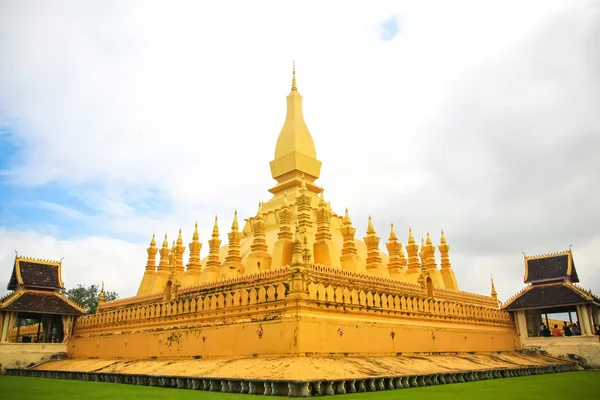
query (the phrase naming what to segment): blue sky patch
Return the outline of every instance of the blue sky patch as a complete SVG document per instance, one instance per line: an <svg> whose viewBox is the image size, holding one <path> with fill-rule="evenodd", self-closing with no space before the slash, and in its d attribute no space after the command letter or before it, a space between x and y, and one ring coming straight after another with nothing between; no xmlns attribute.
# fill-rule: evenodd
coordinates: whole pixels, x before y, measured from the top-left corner
<svg viewBox="0 0 600 400"><path fill-rule="evenodd" d="M400 26L395 16L392 16L380 23L381 30L380 34L383 41L389 41L393 40L396 36L400 34Z"/></svg>

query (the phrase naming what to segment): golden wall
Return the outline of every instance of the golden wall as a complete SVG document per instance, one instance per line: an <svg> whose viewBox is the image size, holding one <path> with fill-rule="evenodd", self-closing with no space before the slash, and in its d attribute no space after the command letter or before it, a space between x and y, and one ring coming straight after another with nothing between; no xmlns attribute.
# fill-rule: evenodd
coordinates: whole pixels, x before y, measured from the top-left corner
<svg viewBox="0 0 600 400"><path fill-rule="evenodd" d="M69 355L76 358L194 358L311 355L393 355L404 353L512 351L520 347L513 322L508 314L499 310L496 301L490 297L439 289L431 298L421 286L319 266L311 265L299 268L287 267L185 289L168 301L155 300L158 295L120 300L120 308L78 319L68 349Z"/></svg>

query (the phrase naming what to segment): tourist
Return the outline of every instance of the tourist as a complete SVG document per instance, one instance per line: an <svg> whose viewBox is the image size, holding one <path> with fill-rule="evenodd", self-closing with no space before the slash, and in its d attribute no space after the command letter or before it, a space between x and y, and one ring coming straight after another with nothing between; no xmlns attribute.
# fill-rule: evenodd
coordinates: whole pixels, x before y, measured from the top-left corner
<svg viewBox="0 0 600 400"><path fill-rule="evenodd" d="M554 337L558 337L561 336L561 332L559 327L555 323L552 333Z"/></svg>
<svg viewBox="0 0 600 400"><path fill-rule="evenodd" d="M552 335L552 334L550 330L547 326L544 325L544 329L542 335L545 337L551 337Z"/></svg>
<svg viewBox="0 0 600 400"><path fill-rule="evenodd" d="M581 331L577 323L576 322L572 324L571 329L573 335L581 335Z"/></svg>
<svg viewBox="0 0 600 400"><path fill-rule="evenodd" d="M544 334L545 328L546 330L546 325L543 323L542 323L539 329L539 331L538 336L540 337L545 336Z"/></svg>
<svg viewBox="0 0 600 400"><path fill-rule="evenodd" d="M572 332L569 326L568 326L566 321L565 321L563 326L564 336L572 336Z"/></svg>

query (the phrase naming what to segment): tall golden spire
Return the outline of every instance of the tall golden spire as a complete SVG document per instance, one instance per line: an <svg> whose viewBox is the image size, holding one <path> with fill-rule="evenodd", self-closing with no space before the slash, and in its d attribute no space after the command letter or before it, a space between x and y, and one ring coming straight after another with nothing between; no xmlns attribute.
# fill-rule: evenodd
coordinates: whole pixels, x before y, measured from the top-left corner
<svg viewBox="0 0 600 400"><path fill-rule="evenodd" d="M296 265L303 264L303 245L301 240L300 235L298 223L296 221L295 230L293 236L293 242L292 265Z"/></svg>
<svg viewBox="0 0 600 400"><path fill-rule="evenodd" d="M449 252L450 246L447 244L443 229L442 231L441 229L441 235L440 244L438 247L441 257L441 268L443 269L450 268L451 266L449 258Z"/></svg>
<svg viewBox="0 0 600 400"><path fill-rule="evenodd" d="M317 160L315 145L304 119L302 107L302 97L297 90L295 64L292 73L292 88L287 97L287 111L285 121L277 140L274 158L270 165L272 177L279 183L269 191L274 194L280 193L287 189L296 188L301 184L300 178L301 174L305 174L309 191L319 193L320 189L312 182L320 176L321 162Z"/></svg>
<svg viewBox="0 0 600 400"><path fill-rule="evenodd" d="M435 270L437 266L436 264L435 257L435 247L432 243L432 241L429 232L427 232L425 250L425 265L427 270Z"/></svg>
<svg viewBox="0 0 600 400"><path fill-rule="evenodd" d="M172 246L170 250L169 257L169 269L170 273L175 271L177 255L176 244L176 240L173 240Z"/></svg>
<svg viewBox="0 0 600 400"><path fill-rule="evenodd" d="M219 249L221 244L221 240L219 238L218 218L219 217L215 216L214 226L211 238L209 241L209 254L206 266L207 269L220 269L221 265L220 260Z"/></svg>
<svg viewBox="0 0 600 400"><path fill-rule="evenodd" d="M292 240L293 235L291 230L292 222L292 212L288 203L287 198L287 192L284 192L284 200L283 205L278 213L280 223L279 228L278 236L278 240Z"/></svg>
<svg viewBox="0 0 600 400"><path fill-rule="evenodd" d="M228 248L228 253L226 257L225 262L223 265L224 269L221 273L229 277L233 277L243 272L243 265L241 262L242 258L240 252L240 242L243 235L239 230L237 210L234 210L234 218L231 226L231 230L228 234L229 243Z"/></svg>
<svg viewBox="0 0 600 400"><path fill-rule="evenodd" d="M178 237L175 248L176 253L175 260L175 271L178 273L183 273L184 271L183 259L183 255L187 247L183 246L182 229L180 228L179 230Z"/></svg>
<svg viewBox="0 0 600 400"><path fill-rule="evenodd" d="M189 261L187 265L187 271L190 273L200 274L201 270L200 253L202 244L199 240L198 228L198 224L196 220L192 241L189 244Z"/></svg>
<svg viewBox="0 0 600 400"><path fill-rule="evenodd" d="M346 208L342 226L341 231L343 237L342 256L349 255L356 255L357 251L354 237L356 230L353 226L349 215L348 208Z"/></svg>
<svg viewBox="0 0 600 400"><path fill-rule="evenodd" d="M493 276L491 275L490 274L491 278L491 297L492 297L497 300L497 294L494 283Z"/></svg>
<svg viewBox="0 0 600 400"><path fill-rule="evenodd" d="M382 263L382 259L379 250L380 237L376 235L376 232L373 225L371 216L369 214L368 220L367 235L363 239L365 244L367 248L367 259L366 257L367 268L370 274L374 274L374 271L370 271L373 269L379 269Z"/></svg>
<svg viewBox="0 0 600 400"><path fill-rule="evenodd" d="M268 247L265 236L265 226L264 219L262 211L262 202L259 202L259 207L256 215L255 220L251 227L254 237L251 246L251 252L256 253L267 253Z"/></svg>
<svg viewBox="0 0 600 400"><path fill-rule="evenodd" d="M160 259L158 267L158 271L161 272L168 272L169 268L170 255L170 251L167 237L166 233L164 239L162 246L160 250Z"/></svg>
<svg viewBox="0 0 600 400"><path fill-rule="evenodd" d="M414 273L419 271L420 265L418 253L419 246L416 243L411 228L409 228L409 232L408 243L405 247L407 252L408 258L408 272Z"/></svg>
<svg viewBox="0 0 600 400"><path fill-rule="evenodd" d="M99 292L98 304L101 304L105 302L105 297L104 284L104 280L102 283L100 294Z"/></svg>
<svg viewBox="0 0 600 400"><path fill-rule="evenodd" d="M153 234L150 244L151 245L147 248L148 260L147 258L146 271L152 272L156 270L156 253L158 252L158 248L156 247L155 234Z"/></svg>
<svg viewBox="0 0 600 400"><path fill-rule="evenodd" d="M315 238L318 241L331 240L332 237L330 225L331 221L331 212L328 205L325 201L323 191L322 191L320 195L320 200L318 205L317 216L317 232Z"/></svg>
<svg viewBox="0 0 600 400"><path fill-rule="evenodd" d="M394 225L392 222L391 226L389 239L385 246L388 248L389 260L387 267L389 272L392 276L396 276L400 274L405 272L404 268L406 264L406 259L402 247L402 243L399 242L396 234Z"/></svg>

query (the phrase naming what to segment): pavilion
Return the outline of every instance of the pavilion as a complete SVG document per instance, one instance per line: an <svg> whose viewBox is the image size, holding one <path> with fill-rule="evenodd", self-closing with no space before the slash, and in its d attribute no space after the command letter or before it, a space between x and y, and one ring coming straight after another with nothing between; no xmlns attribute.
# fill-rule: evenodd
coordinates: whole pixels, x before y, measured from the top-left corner
<svg viewBox="0 0 600 400"><path fill-rule="evenodd" d="M523 348L531 347L549 351L554 355L560 355L589 353L588 358L600 361L600 344L594 327L600 323L600 297L577 285L579 281L571 249L563 252L543 255L531 256L524 255L525 269L524 283L528 285L502 305L502 309L512 314ZM550 323L552 316L558 314L568 315L570 325L576 322L582 334L573 336L547 337L540 333L540 328L544 323L551 331L556 322ZM563 326L559 326L562 334Z"/></svg>
<svg viewBox="0 0 600 400"><path fill-rule="evenodd" d="M66 343L70 337L75 317L85 315L85 310L65 297L61 292L64 287L61 276L61 262L22 257L17 254L15 258L12 274L7 287L11 292L0 299L0 344L9 343ZM28 324L22 328L22 320L28 320Z"/></svg>

